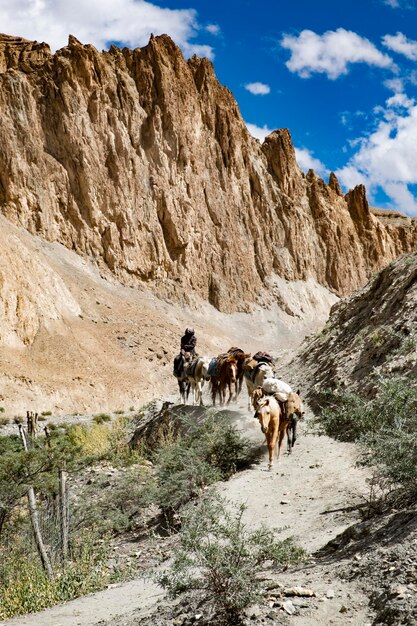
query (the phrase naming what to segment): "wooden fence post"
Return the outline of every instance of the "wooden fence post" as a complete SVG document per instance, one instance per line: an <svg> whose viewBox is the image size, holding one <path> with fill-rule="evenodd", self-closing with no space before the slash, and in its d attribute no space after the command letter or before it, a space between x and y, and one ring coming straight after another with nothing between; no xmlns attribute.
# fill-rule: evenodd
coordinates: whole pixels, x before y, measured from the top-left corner
<svg viewBox="0 0 417 626"><path fill-rule="evenodd" d="M67 560L68 554L69 531L68 524L67 490L67 472L60 468L59 473L59 503L60 519L61 541L61 552L63 564Z"/></svg>
<svg viewBox="0 0 417 626"><path fill-rule="evenodd" d="M30 516L36 544L43 568L47 573L50 580L54 580L54 574L42 537L39 522L35 493L33 487L28 487L28 499ZM19 424L19 432L25 451L28 452L28 449L25 432L21 424Z"/></svg>

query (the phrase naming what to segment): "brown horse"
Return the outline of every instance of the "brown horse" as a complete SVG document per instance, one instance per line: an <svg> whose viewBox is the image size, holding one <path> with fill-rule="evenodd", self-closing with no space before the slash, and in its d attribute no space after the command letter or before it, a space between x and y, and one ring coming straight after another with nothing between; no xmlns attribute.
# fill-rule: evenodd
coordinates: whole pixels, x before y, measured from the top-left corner
<svg viewBox="0 0 417 626"><path fill-rule="evenodd" d="M300 392L298 389L296 393L292 392L289 394L285 404L287 427L287 446L288 454L291 454L294 445L296 440L296 435L298 418L305 414L304 413L300 396Z"/></svg>
<svg viewBox="0 0 417 626"><path fill-rule="evenodd" d="M234 384L236 396L237 398L237 359L233 356L226 356L226 358L223 357L219 364L218 375L211 378L211 386L213 405L215 407L216 395L218 394L220 398L220 403L224 406L226 399L226 390L229 389L229 396L227 404L229 404L233 396L233 392L232 388Z"/></svg>
<svg viewBox="0 0 417 626"><path fill-rule="evenodd" d="M246 362L250 360L251 356L249 353L246 353L241 349L237 347L232 347L228 350L227 354L235 357L237 361L237 379L238 383L236 395L236 399L238 397L241 391L243 383L244 371L244 366Z"/></svg>
<svg viewBox="0 0 417 626"><path fill-rule="evenodd" d="M278 441L277 457L280 464L281 460L281 451L284 437L290 424L293 425L297 415L302 416L302 404L298 393L291 392L285 404L286 412L286 418L282 419L282 413L280 405L277 399L273 396L266 396L258 401L255 416L260 422L262 432L265 434L269 455L269 460L268 469L273 468L274 456L274 450ZM294 427L292 444L288 439L288 446L289 452L295 441L295 425Z"/></svg>

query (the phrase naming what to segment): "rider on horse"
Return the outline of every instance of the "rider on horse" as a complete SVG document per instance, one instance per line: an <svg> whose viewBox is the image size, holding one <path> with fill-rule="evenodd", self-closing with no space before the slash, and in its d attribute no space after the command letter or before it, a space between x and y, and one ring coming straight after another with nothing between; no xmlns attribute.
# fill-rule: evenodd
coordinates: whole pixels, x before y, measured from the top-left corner
<svg viewBox="0 0 417 626"><path fill-rule="evenodd" d="M187 327L184 334L181 338L181 345L180 354L175 357L174 362L174 376L179 376L181 372L180 371L182 367L183 355L186 353L190 353L193 357L197 356L195 350L197 340L194 329L190 327Z"/></svg>
<svg viewBox="0 0 417 626"><path fill-rule="evenodd" d="M181 352L190 352L193 356L197 354L195 351L197 340L194 329L190 327L187 327L184 334L181 339Z"/></svg>

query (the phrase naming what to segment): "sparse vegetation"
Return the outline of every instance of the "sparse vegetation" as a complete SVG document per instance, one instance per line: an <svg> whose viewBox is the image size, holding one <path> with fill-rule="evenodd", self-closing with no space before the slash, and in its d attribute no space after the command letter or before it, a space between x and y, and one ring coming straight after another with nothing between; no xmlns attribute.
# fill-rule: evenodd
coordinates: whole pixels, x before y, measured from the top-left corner
<svg viewBox="0 0 417 626"><path fill-rule="evenodd" d="M46 416L50 416L52 415L52 411L43 411L42 413L41 411L41 416L46 417Z"/></svg>
<svg viewBox="0 0 417 626"><path fill-rule="evenodd" d="M397 354L402 355L407 355L412 352L415 352L417 347L417 333L413 331L407 335L402 338L401 342L396 351Z"/></svg>
<svg viewBox="0 0 417 626"><path fill-rule="evenodd" d="M130 448L131 420L122 414L109 423L49 425L49 446L45 446L43 437L35 439L28 453L23 450L21 442L16 435L0 439L0 619L42 608L103 587L110 581L107 569L102 567L110 536L145 525L149 519L144 512L151 511L152 520L161 510L169 524L174 522L183 504L200 495L207 486L217 480L229 477L234 471L250 464L257 456L258 450L238 433L226 416L207 414L199 423L193 418L180 418L179 429L161 431L157 450L148 453L152 461L144 464L139 452ZM72 502L70 554L67 567L63 569L60 558L54 563L55 579L51 582L44 572L33 542L25 543L31 533L26 501L28 486L32 485L45 507L46 520L53 509L58 489L58 470L64 466L67 472L81 472L93 463L105 471L95 470ZM59 523L47 541L48 550L59 550ZM86 536L86 548L81 549Z"/></svg>
<svg viewBox="0 0 417 626"><path fill-rule="evenodd" d="M5 411L4 407L0 406L0 413L4 413Z"/></svg>
<svg viewBox="0 0 417 626"><path fill-rule="evenodd" d="M15 416L13 419L14 423L17 424L21 424L25 421L24 417L20 416Z"/></svg>
<svg viewBox="0 0 417 626"><path fill-rule="evenodd" d="M1 416L0 419L0 426L4 426L9 424L10 423L10 419L9 417Z"/></svg>
<svg viewBox="0 0 417 626"><path fill-rule="evenodd" d="M409 380L398 376L379 380L375 398L367 400L354 393L342 393L326 394L325 401L326 407L322 410L319 420L327 434L344 441L359 441L364 451L362 458L363 463L378 465L385 475L398 482L412 484L417 478L417 387Z"/></svg>
<svg viewBox="0 0 417 626"><path fill-rule="evenodd" d="M90 492L83 506L73 504L71 512L71 530L68 560L63 568L60 556L59 521L55 517L59 470L64 467L69 472L80 472L90 462L95 462L99 459L114 459L120 465L137 460L137 455L129 449L126 418L120 417L110 425L94 425L90 428L83 426L66 424L64 428L51 426L49 446L44 446L44 438L40 437L32 442L29 452L25 451L17 435L0 438L0 619L36 610L105 587L117 572L111 574L103 565L110 549L107 531L118 532L128 527L140 504L138 497L140 486L138 480L140 468L120 472L120 478L108 494L104 507L99 507ZM55 578L52 582L43 570L33 541L26 501L26 496L29 485L34 487L36 494L41 495L39 514L48 526L47 546L50 557L54 559ZM101 491L95 497L100 499Z"/></svg>
<svg viewBox="0 0 417 626"><path fill-rule="evenodd" d="M58 603L101 589L113 581L111 573L101 566L107 556L109 547L108 541L97 542L97 538L90 533L83 532L73 541L71 551L71 560L65 569L59 569L54 580L49 580L37 559L28 558L27 548L23 545L15 545L12 551L4 551L0 546L0 620L24 613L38 611Z"/></svg>
<svg viewBox="0 0 417 626"><path fill-rule="evenodd" d="M115 411L114 410L115 415L122 415L126 412L123 410L119 409Z"/></svg>
<svg viewBox="0 0 417 626"><path fill-rule="evenodd" d="M104 413L100 413L93 416L93 421L97 424L102 424L106 422L110 422L111 420L111 416L108 414Z"/></svg>
<svg viewBox="0 0 417 626"><path fill-rule="evenodd" d="M197 506L190 506L181 512L180 548L176 553L170 568L157 576L157 581L174 596L181 592L194 590L200 593L200 600L213 602L214 614L210 623L234 626L241 624L242 612L249 605L260 599L260 586L259 576L267 561L277 565L287 565L301 560L304 555L303 550L296 546L291 539L278 542L273 531L262 527L256 530L249 530L243 521L244 506L233 506L215 494L207 494Z"/></svg>
<svg viewBox="0 0 417 626"><path fill-rule="evenodd" d="M209 413L200 424L193 419L182 417L180 431L177 436L168 437L160 448L151 456L157 468L155 483L149 497L160 507L169 522L172 522L174 514L183 505L200 494L205 487L218 480L229 478L232 473L249 466L259 457L260 449L242 436L224 415Z"/></svg>

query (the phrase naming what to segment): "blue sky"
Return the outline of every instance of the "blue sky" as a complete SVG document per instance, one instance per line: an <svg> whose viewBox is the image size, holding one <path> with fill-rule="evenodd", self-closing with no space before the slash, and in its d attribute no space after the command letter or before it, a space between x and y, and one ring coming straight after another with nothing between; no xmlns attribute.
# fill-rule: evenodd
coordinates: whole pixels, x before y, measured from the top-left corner
<svg viewBox="0 0 417 626"><path fill-rule="evenodd" d="M69 32L102 50L111 41L119 41L133 47L146 44L150 34L168 33L183 49L185 57L195 53L212 59L219 80L233 92L250 131L260 139L274 128L288 127L291 131L300 164L305 170L312 165L325 178L331 170L336 172L345 190L360 182L366 183L371 202L378 206L398 209L417 216L417 0L353 0L342 2L323 0L210 0L71 0L0 0L0 31L49 42L54 49L65 46Z"/></svg>

